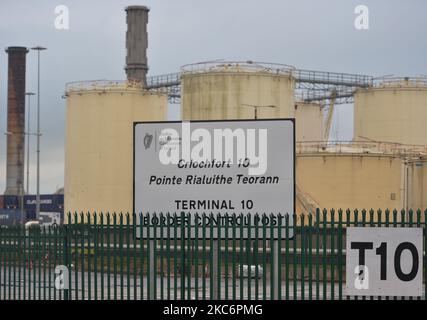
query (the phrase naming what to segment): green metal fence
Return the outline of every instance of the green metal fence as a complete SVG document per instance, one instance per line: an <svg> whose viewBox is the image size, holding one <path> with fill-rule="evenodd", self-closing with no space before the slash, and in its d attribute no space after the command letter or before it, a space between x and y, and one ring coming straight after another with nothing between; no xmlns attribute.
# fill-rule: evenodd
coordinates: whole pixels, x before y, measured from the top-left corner
<svg viewBox="0 0 427 320"><path fill-rule="evenodd" d="M279 299L293 300L374 299L378 297L351 297L345 295L345 240L346 228L350 226L379 227L423 227L424 250L427 245L425 236L427 211L351 211L318 210L313 214L293 216L278 215L275 223L266 223L262 220L273 216L264 214L247 217L245 223L235 224L238 219L245 219L243 215L223 215L220 224L208 223L218 215L158 214L145 215L113 214L68 214L69 225L25 228L21 226L0 229L0 300L67 299L78 300L135 299L248 299L252 300ZM138 223L136 218L150 220L148 224ZM427 264L423 254L424 272ZM387 297L384 299L400 299L400 297ZM59 271L66 267L68 274ZM245 233L252 237L246 238Z"/></svg>

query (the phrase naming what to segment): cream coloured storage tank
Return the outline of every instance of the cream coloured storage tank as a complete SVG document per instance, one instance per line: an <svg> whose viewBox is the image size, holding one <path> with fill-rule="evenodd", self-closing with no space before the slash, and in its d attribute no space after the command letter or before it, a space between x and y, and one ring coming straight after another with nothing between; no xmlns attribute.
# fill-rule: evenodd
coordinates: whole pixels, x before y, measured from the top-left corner
<svg viewBox="0 0 427 320"><path fill-rule="evenodd" d="M316 103L311 103L297 102L295 105L296 133L296 141L322 141L323 139L324 122L323 113L323 105Z"/></svg>
<svg viewBox="0 0 427 320"><path fill-rule="evenodd" d="M218 62L193 64L182 67L182 86L181 95L182 99L181 114L183 120L202 120L235 119L274 118L294 118L294 88L293 67L285 65L250 62Z"/></svg>
<svg viewBox="0 0 427 320"><path fill-rule="evenodd" d="M425 134L425 126L427 119L427 78L421 78L417 79L409 78L391 79L383 81L371 88L357 90L354 97L354 140L359 141L374 141L395 142L404 144L423 145L427 145L427 134Z"/></svg>
<svg viewBox="0 0 427 320"><path fill-rule="evenodd" d="M372 209L403 209L405 202L405 177L404 162L397 152L384 150L380 147L371 145L366 146L359 144L337 145L322 143L318 144L304 143L297 143L296 171L297 193L297 213L313 211L317 208L352 210Z"/></svg>
<svg viewBox="0 0 427 320"><path fill-rule="evenodd" d="M140 85L121 81L117 82L93 82L75 83L67 85L66 93L67 101L66 124L65 169L64 206L64 212L102 212L133 212L133 121L157 121L166 119L167 105L167 95L151 94L143 91Z"/></svg>
<svg viewBox="0 0 427 320"><path fill-rule="evenodd" d="M408 161L408 170L409 190L408 194L409 200L409 207L415 210L421 209L423 211L427 209L427 157L422 157Z"/></svg>

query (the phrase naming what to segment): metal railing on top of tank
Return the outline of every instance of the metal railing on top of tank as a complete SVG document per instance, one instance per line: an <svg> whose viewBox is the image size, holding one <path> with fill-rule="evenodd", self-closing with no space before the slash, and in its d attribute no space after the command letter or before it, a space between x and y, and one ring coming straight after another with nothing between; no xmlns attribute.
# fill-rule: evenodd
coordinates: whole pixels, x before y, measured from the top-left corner
<svg viewBox="0 0 427 320"><path fill-rule="evenodd" d="M342 153L350 153L385 154L397 155L407 157L422 157L427 155L427 146L421 145L408 145L399 143L368 141L330 141L326 142L320 141L305 141L296 143L296 153L317 153L321 152Z"/></svg>
<svg viewBox="0 0 427 320"><path fill-rule="evenodd" d="M235 61L216 60L212 61L208 61L190 64L185 65L181 67L181 73L194 73L217 72L231 71L236 72L266 72L271 74L284 75L292 75L295 70L295 67L289 65L276 63L259 62L251 61L252 60L244 61Z"/></svg>
<svg viewBox="0 0 427 320"><path fill-rule="evenodd" d="M142 84L138 81L118 80L108 80L102 79L100 80L90 80L82 81L70 82L66 84L66 92L78 91L95 90L104 90L124 88L138 88L136 89L142 88Z"/></svg>
<svg viewBox="0 0 427 320"><path fill-rule="evenodd" d="M373 86L376 88L386 88L391 87L395 88L404 87L427 87L427 76L423 75L416 77L397 77L387 76L379 78L375 78L374 81Z"/></svg>

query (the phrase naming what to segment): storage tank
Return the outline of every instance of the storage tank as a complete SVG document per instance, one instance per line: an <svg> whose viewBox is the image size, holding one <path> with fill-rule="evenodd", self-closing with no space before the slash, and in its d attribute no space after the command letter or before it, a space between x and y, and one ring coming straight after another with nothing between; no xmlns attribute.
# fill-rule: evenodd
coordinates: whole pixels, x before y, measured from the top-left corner
<svg viewBox="0 0 427 320"><path fill-rule="evenodd" d="M409 207L415 210L419 209L423 210L423 211L427 209L427 157L424 156L417 159L413 159L408 162L408 167L407 171L409 182L409 193L408 191L409 199Z"/></svg>
<svg viewBox="0 0 427 320"><path fill-rule="evenodd" d="M427 145L427 135L424 134L427 117L427 78L400 78L385 80L370 88L357 90L354 97L354 140L358 141L369 140L391 142L396 142L404 144L421 145Z"/></svg>
<svg viewBox="0 0 427 320"><path fill-rule="evenodd" d="M297 102L295 105L296 133L296 141L323 141L323 128L324 124L323 111L323 105L316 103L311 103Z"/></svg>
<svg viewBox="0 0 427 320"><path fill-rule="evenodd" d="M365 148L359 145L342 145L312 144L298 143L297 148L296 168L297 198L297 213L312 211L316 208L360 210L365 209L402 209L405 205L405 169L404 162L399 154L392 152L386 152L379 147L371 146Z"/></svg>
<svg viewBox="0 0 427 320"><path fill-rule="evenodd" d="M192 64L182 67L181 115L183 120L207 120L230 119L279 118L294 118L294 88L293 67L285 65L253 62L247 62L212 62Z"/></svg>
<svg viewBox="0 0 427 320"><path fill-rule="evenodd" d="M99 81L68 84L66 90L67 105L66 118L66 140L65 161L64 212L102 212L133 212L133 121L160 121L166 119L167 109L167 95L149 93L142 90L141 84L118 81L114 82Z"/></svg>

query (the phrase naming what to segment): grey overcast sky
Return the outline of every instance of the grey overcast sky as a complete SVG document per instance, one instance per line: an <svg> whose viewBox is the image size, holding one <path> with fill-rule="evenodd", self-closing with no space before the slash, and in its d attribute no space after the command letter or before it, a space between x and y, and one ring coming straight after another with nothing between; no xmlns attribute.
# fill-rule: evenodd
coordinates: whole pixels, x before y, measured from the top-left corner
<svg viewBox="0 0 427 320"><path fill-rule="evenodd" d="M0 137L0 194L5 190L6 135L7 69L7 56L3 48L16 45L30 47L36 45L46 46L48 50L42 53L41 98L42 137L41 146L41 193L50 193L63 186L65 101L62 97L66 82L95 79L124 79L125 47L125 33L126 29L124 8L128 5L142 4L150 7L148 56L151 75L175 72L184 64L220 58L238 60L249 60L283 63L304 69L368 74L378 76L391 74L403 76L414 76L427 73L427 44L425 35L427 28L427 1L422 0L247 0L57 0L1 0L0 5ZM352 138L352 106L339 106L335 116L331 135L345 141ZM27 91L36 91L37 81L36 53L32 52L27 55ZM69 8L70 30L56 30L54 24L55 17L54 8L59 5L65 5ZM356 30L354 26L355 15L354 10L359 3L369 7L369 30ZM35 192L35 142L33 137L31 156L31 192ZM179 119L179 106L171 105L168 119ZM35 98L31 107L35 107Z"/></svg>

